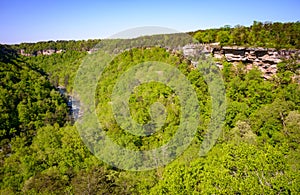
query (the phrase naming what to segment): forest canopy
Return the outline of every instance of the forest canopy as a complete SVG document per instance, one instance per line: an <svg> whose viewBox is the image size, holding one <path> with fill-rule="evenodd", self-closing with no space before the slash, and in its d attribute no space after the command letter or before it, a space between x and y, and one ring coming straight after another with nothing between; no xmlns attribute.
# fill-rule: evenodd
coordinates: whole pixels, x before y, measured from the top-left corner
<svg viewBox="0 0 300 195"><path fill-rule="evenodd" d="M283 23L281 22L264 22L254 21L250 27L239 25L232 27L228 25L218 28L199 30L192 32L188 32L188 34L192 35L195 39L201 43L218 43L222 46L226 45L231 46L231 45L255 47L277 48L278 49L284 48L295 49L300 49L300 21ZM58 51L60 50L65 51L69 50L76 51L89 51L102 40L100 39L91 39L87 40L69 40L45 41L34 43L21 43L8 46L14 50L19 52L23 49L26 54L37 55L39 51L52 49Z"/></svg>
<svg viewBox="0 0 300 195"><path fill-rule="evenodd" d="M196 31L191 33L200 43L211 43L218 42L222 45L227 45L248 46L255 47L278 48L276 49L285 48L293 48L300 49L300 22L291 22L287 23L273 22L262 22L254 21L252 25L249 27L238 25L233 27L226 25L222 28L203 30Z"/></svg>
<svg viewBox="0 0 300 195"><path fill-rule="evenodd" d="M256 68L248 71L243 63L235 65L225 61L221 62L223 66L220 73L225 85L227 110L221 134L215 146L204 156L199 157L199 149L206 133L212 110L212 99L202 73L178 52L170 53L166 49L157 47L147 48L135 48L124 51L114 59L104 71L103 76L97 83L95 104L98 118L110 138L119 145L136 150L149 150L165 144L174 134L180 122L180 103L175 92L165 85L152 82L140 85L130 94L129 107L133 119L142 124L150 120L149 106L157 101L164 105L167 112L165 122L161 130L150 136L136 136L122 130L115 121L110 104L110 97L118 77L134 65L146 61L159 61L167 63L176 68L190 81L199 101L201 125L198 126L195 137L187 150L168 165L151 170L138 172L121 170L105 163L95 157L84 143L76 127L70 119L70 113L67 96L59 93L57 86L65 86L68 95L72 95L74 77L87 52L95 42L65 41L7 46L1 45L0 56L0 194L281 194L300 194L300 85L295 78L300 76L298 71L300 66L296 59L284 61L277 65L277 74L267 80L262 77L262 72ZM250 27L227 27L194 32L194 37L204 43L219 42L223 44L249 45L254 46L299 48L299 23L267 23L256 22ZM28 56L20 56L18 49L26 49L27 53L49 48L54 49L65 49L65 52L50 55ZM112 159L119 156L111 156Z"/></svg>

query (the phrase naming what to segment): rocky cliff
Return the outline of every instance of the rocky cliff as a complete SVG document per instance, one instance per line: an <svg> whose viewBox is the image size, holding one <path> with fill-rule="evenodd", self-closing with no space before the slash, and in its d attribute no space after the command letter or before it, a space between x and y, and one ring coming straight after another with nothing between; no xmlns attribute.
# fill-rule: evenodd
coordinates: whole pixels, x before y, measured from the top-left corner
<svg viewBox="0 0 300 195"><path fill-rule="evenodd" d="M265 78L269 78L276 73L277 69L277 64L281 62L284 59L288 59L294 56L300 56L300 50L286 49L277 50L273 48L265 48L257 47L259 48L232 46L233 47L226 46L222 47L217 44L188 44L183 47L171 48L165 48L169 51L174 53L179 50L182 51L184 56L191 59L193 65L197 66L197 56L206 55L211 55L218 59L223 59L234 64L240 63L240 62L244 63L247 69L252 69L253 67L257 67L262 71ZM63 50L55 50L51 49L38 51L34 54L28 54L22 49L18 52L22 55L26 56L47 55L51 55L55 53L60 53L65 51ZM222 69L222 63L216 64ZM92 54L93 49L87 52Z"/></svg>
<svg viewBox="0 0 300 195"><path fill-rule="evenodd" d="M32 54L30 53L26 53L24 49L20 49L22 50L18 51L19 54L25 56L30 56L45 55L51 55L55 53L61 53L66 51L64 50L60 49L62 50L48 49L42 50L35 52Z"/></svg>
<svg viewBox="0 0 300 195"><path fill-rule="evenodd" d="M258 47L260 48L240 47L236 46L230 47L227 46L221 47L216 44L189 44L182 48L184 56L195 56L203 54L206 55L211 55L218 59L223 59L234 64L242 62L246 67L247 69L251 69L256 66L262 71L265 78L269 78L276 73L277 69L277 64L283 61L282 60L291 58L293 56L300 56L300 50L294 50L290 49L290 50L285 49L277 50L273 48L264 48ZM197 62L192 62L196 67ZM222 68L222 64L217 64Z"/></svg>

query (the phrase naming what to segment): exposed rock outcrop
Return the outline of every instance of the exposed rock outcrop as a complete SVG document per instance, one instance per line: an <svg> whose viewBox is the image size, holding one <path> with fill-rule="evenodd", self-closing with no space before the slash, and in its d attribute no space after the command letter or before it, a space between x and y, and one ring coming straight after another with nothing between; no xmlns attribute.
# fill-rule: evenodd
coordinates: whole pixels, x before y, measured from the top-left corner
<svg viewBox="0 0 300 195"><path fill-rule="evenodd" d="M300 55L300 50L292 49L285 49L277 50L273 48L264 48L260 47L254 48L253 47L227 46L222 47L217 44L189 44L182 47L170 48L172 47L165 47L169 52L174 53L180 50L187 59L189 59L194 66L197 66L198 60L202 54L207 55L211 55L218 59L223 59L234 64L241 62L244 63L247 69L252 69L253 67L257 67L262 71L265 78L269 78L277 72L277 64L281 62L284 59L288 59L292 57L290 56ZM51 55L55 53L60 53L65 51L63 50L58 50L50 49L38 51L34 54L25 53L25 49L22 49L18 52L22 55L26 56L47 55ZM88 51L89 54L98 50L96 49L92 49ZM222 68L222 64L218 63L218 67Z"/></svg>
<svg viewBox="0 0 300 195"><path fill-rule="evenodd" d="M257 67L263 72L263 76L268 79L277 72L277 64L283 61L282 60L291 58L293 56L300 55L300 50L294 50L290 49L290 50L285 49L277 50L273 48L265 48L259 47L255 48L234 46L231 47L227 46L222 47L215 44L190 44L182 47L183 54L186 58L190 58L193 65L197 66L197 61L195 56L200 56L201 54L208 55L212 54L212 56L218 59L224 59L229 62L236 64L242 62L248 70L254 68L252 67ZM222 69L222 63L216 64Z"/></svg>
<svg viewBox="0 0 300 195"><path fill-rule="evenodd" d="M19 51L21 55L26 56L31 56L31 54L27 53L26 53L24 49L22 49Z"/></svg>
<svg viewBox="0 0 300 195"><path fill-rule="evenodd" d="M247 69L251 69L256 66L264 73L264 78L269 78L276 73L277 69L277 64L281 62L284 59L288 59L296 55L300 55L300 50L287 50L285 49L277 50L273 48L260 48L262 47L254 48L238 47L221 47L213 49L212 53L215 58L221 59L225 58L227 61L235 63L236 62L242 62L246 65Z"/></svg>
<svg viewBox="0 0 300 195"><path fill-rule="evenodd" d="M59 50L51 49L41 50L37 51L32 54L33 53L26 53L24 49L20 49L18 53L21 55L26 56L30 56L45 55L51 55L55 53L61 53L66 51L61 49Z"/></svg>

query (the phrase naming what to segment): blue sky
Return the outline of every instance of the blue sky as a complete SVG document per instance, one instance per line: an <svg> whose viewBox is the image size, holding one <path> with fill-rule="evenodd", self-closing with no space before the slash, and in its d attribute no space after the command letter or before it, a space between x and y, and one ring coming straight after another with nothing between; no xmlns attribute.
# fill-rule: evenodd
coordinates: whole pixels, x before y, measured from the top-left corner
<svg viewBox="0 0 300 195"><path fill-rule="evenodd" d="M254 20L259 21L268 21L291 22L300 21L300 0L256 0L246 1L238 0L228 1L214 0L210 1L192 0L171 1L167 0L130 0L85 1L73 0L27 0L0 0L0 22L1 26L0 35L0 43L6 43L8 44L26 42L34 42L46 40L73 40L95 38L106 38L121 31L132 28L146 26L159 26L173 29L184 32L210 28L215 28L227 25L233 26L239 24L247 26L251 25Z"/></svg>

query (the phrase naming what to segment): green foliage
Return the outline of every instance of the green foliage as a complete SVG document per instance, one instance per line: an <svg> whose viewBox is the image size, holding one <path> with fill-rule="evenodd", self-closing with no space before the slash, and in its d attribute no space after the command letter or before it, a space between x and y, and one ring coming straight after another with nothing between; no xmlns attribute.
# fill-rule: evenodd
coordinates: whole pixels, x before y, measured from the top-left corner
<svg viewBox="0 0 300 195"><path fill-rule="evenodd" d="M150 194L260 194L295 193L299 192L299 175L294 175L291 168L287 163L287 156L281 151L267 144L266 146L260 147L241 142L240 144L236 145L229 143L217 145L212 150L205 158L200 158L193 161L188 164L181 163L172 163L166 167L161 180L151 189Z"/></svg>
<svg viewBox="0 0 300 195"><path fill-rule="evenodd" d="M207 194L299 194L300 185L300 87L295 78L298 74L299 65L294 58L278 65L278 74L270 80L263 80L260 70L255 69L248 72L242 64L234 66L230 63L224 63L222 74L225 83L227 108L222 135L211 151L205 157L199 157L199 151L211 117L211 103L210 90L201 72L194 68L178 54L173 55L160 48L147 49L143 48L128 50L117 56L105 70L97 85L96 102L98 116L106 132L116 143L131 149L149 150L163 145L173 136L180 122L179 116L181 112L179 99L171 88L156 82L144 83L134 89L129 98L129 106L132 118L142 124L149 122L151 115L151 104L158 101L165 107L166 121L160 130L149 136L135 136L121 129L114 118L110 104L111 94L118 78L131 67L144 61L162 61L177 67L190 81L198 97L200 109L200 124L196 137L190 146L181 156L165 167L160 167L155 170L142 172L123 171L100 162L84 145L75 127L69 124L66 118L68 110L64 98L56 91L55 86L64 85L71 93L73 79L86 53L77 51L68 51L50 56L18 57L15 51L2 47L0 54L0 162L0 194ZM196 34L205 42L210 42L216 39L223 43L265 44L266 39L272 45L272 35L284 38L283 33L275 34L279 28L293 28L293 33L299 23L288 24L264 24L256 22L249 28L239 26L233 29L228 27ZM292 40L299 35L292 34L288 47L297 47ZM221 83L215 82L213 87L218 87Z"/></svg>
<svg viewBox="0 0 300 195"><path fill-rule="evenodd" d="M112 173L110 173L102 167L96 167L88 171L84 170L84 169L79 172L72 180L72 186L74 186L74 194L109 194L124 193L123 191L122 193L122 188L117 185L115 180L116 176Z"/></svg>
<svg viewBox="0 0 300 195"><path fill-rule="evenodd" d="M35 71L33 67L29 65L20 58L15 59L11 59L11 62L0 62L0 92L1 90L0 99L1 110L0 119L0 139L10 139L16 135L29 136L29 137L35 134L35 130L44 125L57 123L62 126L66 120L67 109L64 100L54 88L43 74Z"/></svg>
<svg viewBox="0 0 300 195"><path fill-rule="evenodd" d="M77 41L73 40L65 41L67 40L49 41L45 42L29 43L24 43L12 45L12 49L19 51L23 49L25 53L33 55L36 55L44 50L48 50L50 49L58 51L58 50L69 51L88 51L94 47L94 46L100 42L100 40L98 39L90 39L88 40L81 40Z"/></svg>
<svg viewBox="0 0 300 195"><path fill-rule="evenodd" d="M71 93L74 80L74 78L77 72L77 70L82 61L82 60L86 54L85 52L80 52L70 50L72 51L67 51L64 53L48 55L41 55L34 57L28 57L26 58L26 62L37 69L41 70L47 73L50 81L52 85L56 87L60 85L65 87L69 93L70 91Z"/></svg>
<svg viewBox="0 0 300 195"><path fill-rule="evenodd" d="M286 48L300 48L300 39L299 35L300 29L300 22L288 23L283 23L277 22L273 23L269 22L265 22L265 23L254 21L252 25L248 27L238 25L233 28L226 26L222 28L216 29L201 30L193 33L194 38L198 40L201 43L211 43L218 42L222 45L255 46L257 47Z"/></svg>
<svg viewBox="0 0 300 195"><path fill-rule="evenodd" d="M155 48L151 49L135 49L125 52L118 56L111 62L111 66L102 73L102 79L98 82L97 97L96 102L99 102L97 106L100 121L105 130L109 130L108 133L117 143L125 147L146 150L158 147L167 142L177 130L179 123L180 107L178 98L171 89L162 84L156 83L157 82L139 85L133 92L129 100L131 115L136 121L142 124L148 123L150 119L149 108L150 110L150 105L157 101L164 105L167 115L164 125L161 130L151 136L137 137L125 132L119 127L114 118L113 112L109 102L112 91L118 77L132 66L145 61L158 61L167 63L178 67L181 72L187 75L195 89L198 96L201 100L203 112L205 108L207 100L207 86L204 82L203 79L197 70L193 70L185 63L180 64L180 58L169 54L163 48Z"/></svg>

